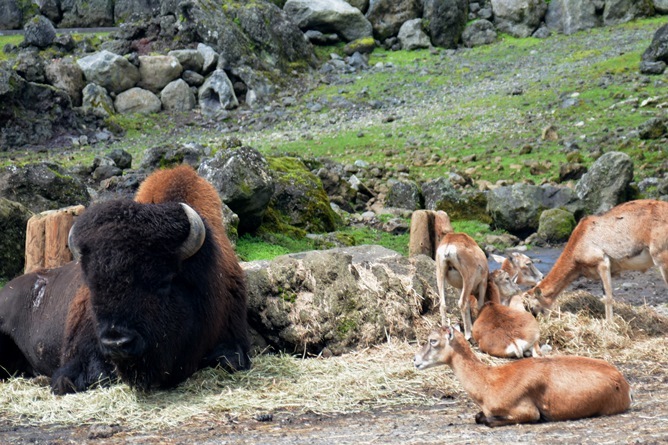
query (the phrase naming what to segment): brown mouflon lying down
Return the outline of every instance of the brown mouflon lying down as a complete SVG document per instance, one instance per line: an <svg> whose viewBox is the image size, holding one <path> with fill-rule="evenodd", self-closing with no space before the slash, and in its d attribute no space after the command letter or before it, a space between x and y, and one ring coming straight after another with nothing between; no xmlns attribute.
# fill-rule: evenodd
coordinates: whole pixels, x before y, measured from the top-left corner
<svg viewBox="0 0 668 445"><path fill-rule="evenodd" d="M536 357L541 355L539 342L540 336L540 327L535 317L524 309L519 288L506 271L499 269L489 273L486 301L478 313L472 329L473 338L482 352L501 358L522 358L527 352ZM512 303L510 307L503 305L501 301Z"/></svg>
<svg viewBox="0 0 668 445"><path fill-rule="evenodd" d="M415 355L414 364L419 370L441 365L449 365L462 386L482 410L475 416L476 422L492 427L512 424L567 420L622 413L628 409L632 401L630 387L623 375L612 365L602 360L578 356L558 356L524 359L497 366L485 365L474 353L463 335L452 327L442 327L429 335L427 344Z"/></svg>

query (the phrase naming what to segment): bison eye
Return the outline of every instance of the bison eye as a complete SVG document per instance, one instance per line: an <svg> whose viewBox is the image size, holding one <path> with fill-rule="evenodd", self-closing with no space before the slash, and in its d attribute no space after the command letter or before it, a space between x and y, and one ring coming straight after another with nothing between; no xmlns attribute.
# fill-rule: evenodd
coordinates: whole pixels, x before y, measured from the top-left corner
<svg viewBox="0 0 668 445"><path fill-rule="evenodd" d="M431 346L437 346L438 344L438 339L430 339L429 342Z"/></svg>

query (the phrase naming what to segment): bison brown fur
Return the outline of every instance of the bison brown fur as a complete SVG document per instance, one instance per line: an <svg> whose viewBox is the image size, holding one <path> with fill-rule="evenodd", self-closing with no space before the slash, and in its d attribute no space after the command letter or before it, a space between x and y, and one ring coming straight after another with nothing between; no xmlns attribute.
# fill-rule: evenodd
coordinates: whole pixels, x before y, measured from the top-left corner
<svg viewBox="0 0 668 445"><path fill-rule="evenodd" d="M78 218L70 234L71 245L79 259L53 270L41 270L16 278L0 290L0 364L7 374L22 373L29 375L44 374L52 377L52 390L58 394L84 390L101 380L119 378L137 389L167 388L178 384L202 367L221 365L231 370L248 369L247 297L244 277L222 223L222 204L215 189L187 165L157 172L147 178L138 191L135 201L119 200L94 204ZM192 227L202 228L203 242ZM192 239L199 240L192 248Z"/></svg>

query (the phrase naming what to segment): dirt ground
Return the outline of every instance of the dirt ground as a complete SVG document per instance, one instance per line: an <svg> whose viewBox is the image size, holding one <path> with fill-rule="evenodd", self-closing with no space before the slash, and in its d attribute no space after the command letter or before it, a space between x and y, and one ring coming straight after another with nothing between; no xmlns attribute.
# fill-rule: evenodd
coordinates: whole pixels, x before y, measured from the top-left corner
<svg viewBox="0 0 668 445"><path fill-rule="evenodd" d="M223 414L218 421L199 422L195 420L186 425L152 432L126 429L118 425L66 427L25 427L0 419L0 443L35 444L224 444L355 444L518 443L547 444L560 443L625 444L651 444L668 443L668 364L649 360L643 362L618 365L634 389L634 404L628 412L615 416L574 421L512 426L492 429L475 423L474 416L478 409L462 390L455 398L444 398L435 406L430 408L407 406L365 413L338 415L304 415L287 412L275 413L268 419L233 419ZM616 299L636 305L649 304L665 315L667 311L666 287L657 269L645 273L633 272L624 274L614 280ZM539 268L545 272L551 268L558 251L553 249L531 251L530 256L537 258ZM581 279L572 284L568 290L584 289L598 295L602 294L600 282ZM444 367L424 372L452 372Z"/></svg>

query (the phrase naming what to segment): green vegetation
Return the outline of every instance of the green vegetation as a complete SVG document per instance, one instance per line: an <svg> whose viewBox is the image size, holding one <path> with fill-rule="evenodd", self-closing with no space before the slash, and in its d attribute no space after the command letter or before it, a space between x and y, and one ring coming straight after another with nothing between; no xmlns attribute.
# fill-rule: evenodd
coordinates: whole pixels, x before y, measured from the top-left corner
<svg viewBox="0 0 668 445"><path fill-rule="evenodd" d="M648 20L636 21L615 27L596 28L570 36L555 34L547 39L519 39L503 34L495 44L453 52L444 50L388 51L376 47L368 64L383 64L383 68L341 75L336 82L321 82L294 105L284 109L277 125L265 125L234 116L225 123L240 130L235 136L269 157L300 157L309 165L314 158L327 157L346 164L360 160L392 170L401 164L408 168L410 179L421 182L455 172L479 182L526 181L539 184L558 180L560 166L574 156L567 147L578 146L577 161L589 167L602 152L615 150L627 153L635 162L635 182L650 176L662 176L667 152L661 140L647 141L628 135L661 110L638 107L646 99L656 97L665 102L665 77L645 80L638 73L639 58L649 43L648 37L638 38L622 51L610 34L618 31L649 36L666 21L663 16ZM48 153L48 158L68 166L121 147L132 154L136 167L146 149L166 144L197 143L215 151L225 140L217 126L202 126L195 116L170 116L166 114L113 116L106 121L111 129L124 137L110 146L93 146L59 155ZM239 240L239 255L248 260L315 248L368 243L383 244L405 254L408 235L395 236L371 230L345 229L318 239L307 238L303 228L288 226L278 213L269 211L264 220L282 225ZM483 220L474 215L454 214L454 209L447 209L457 229L473 235L479 242L491 232L485 221L469 228L470 220ZM331 53L343 54L343 43L332 47L316 47L317 58L326 61ZM557 140L541 138L543 130L550 125L556 130ZM0 163L19 162L14 155L0 154ZM316 112L306 103L321 104ZM533 71L521 70L530 63ZM287 175L289 181L303 178Z"/></svg>

